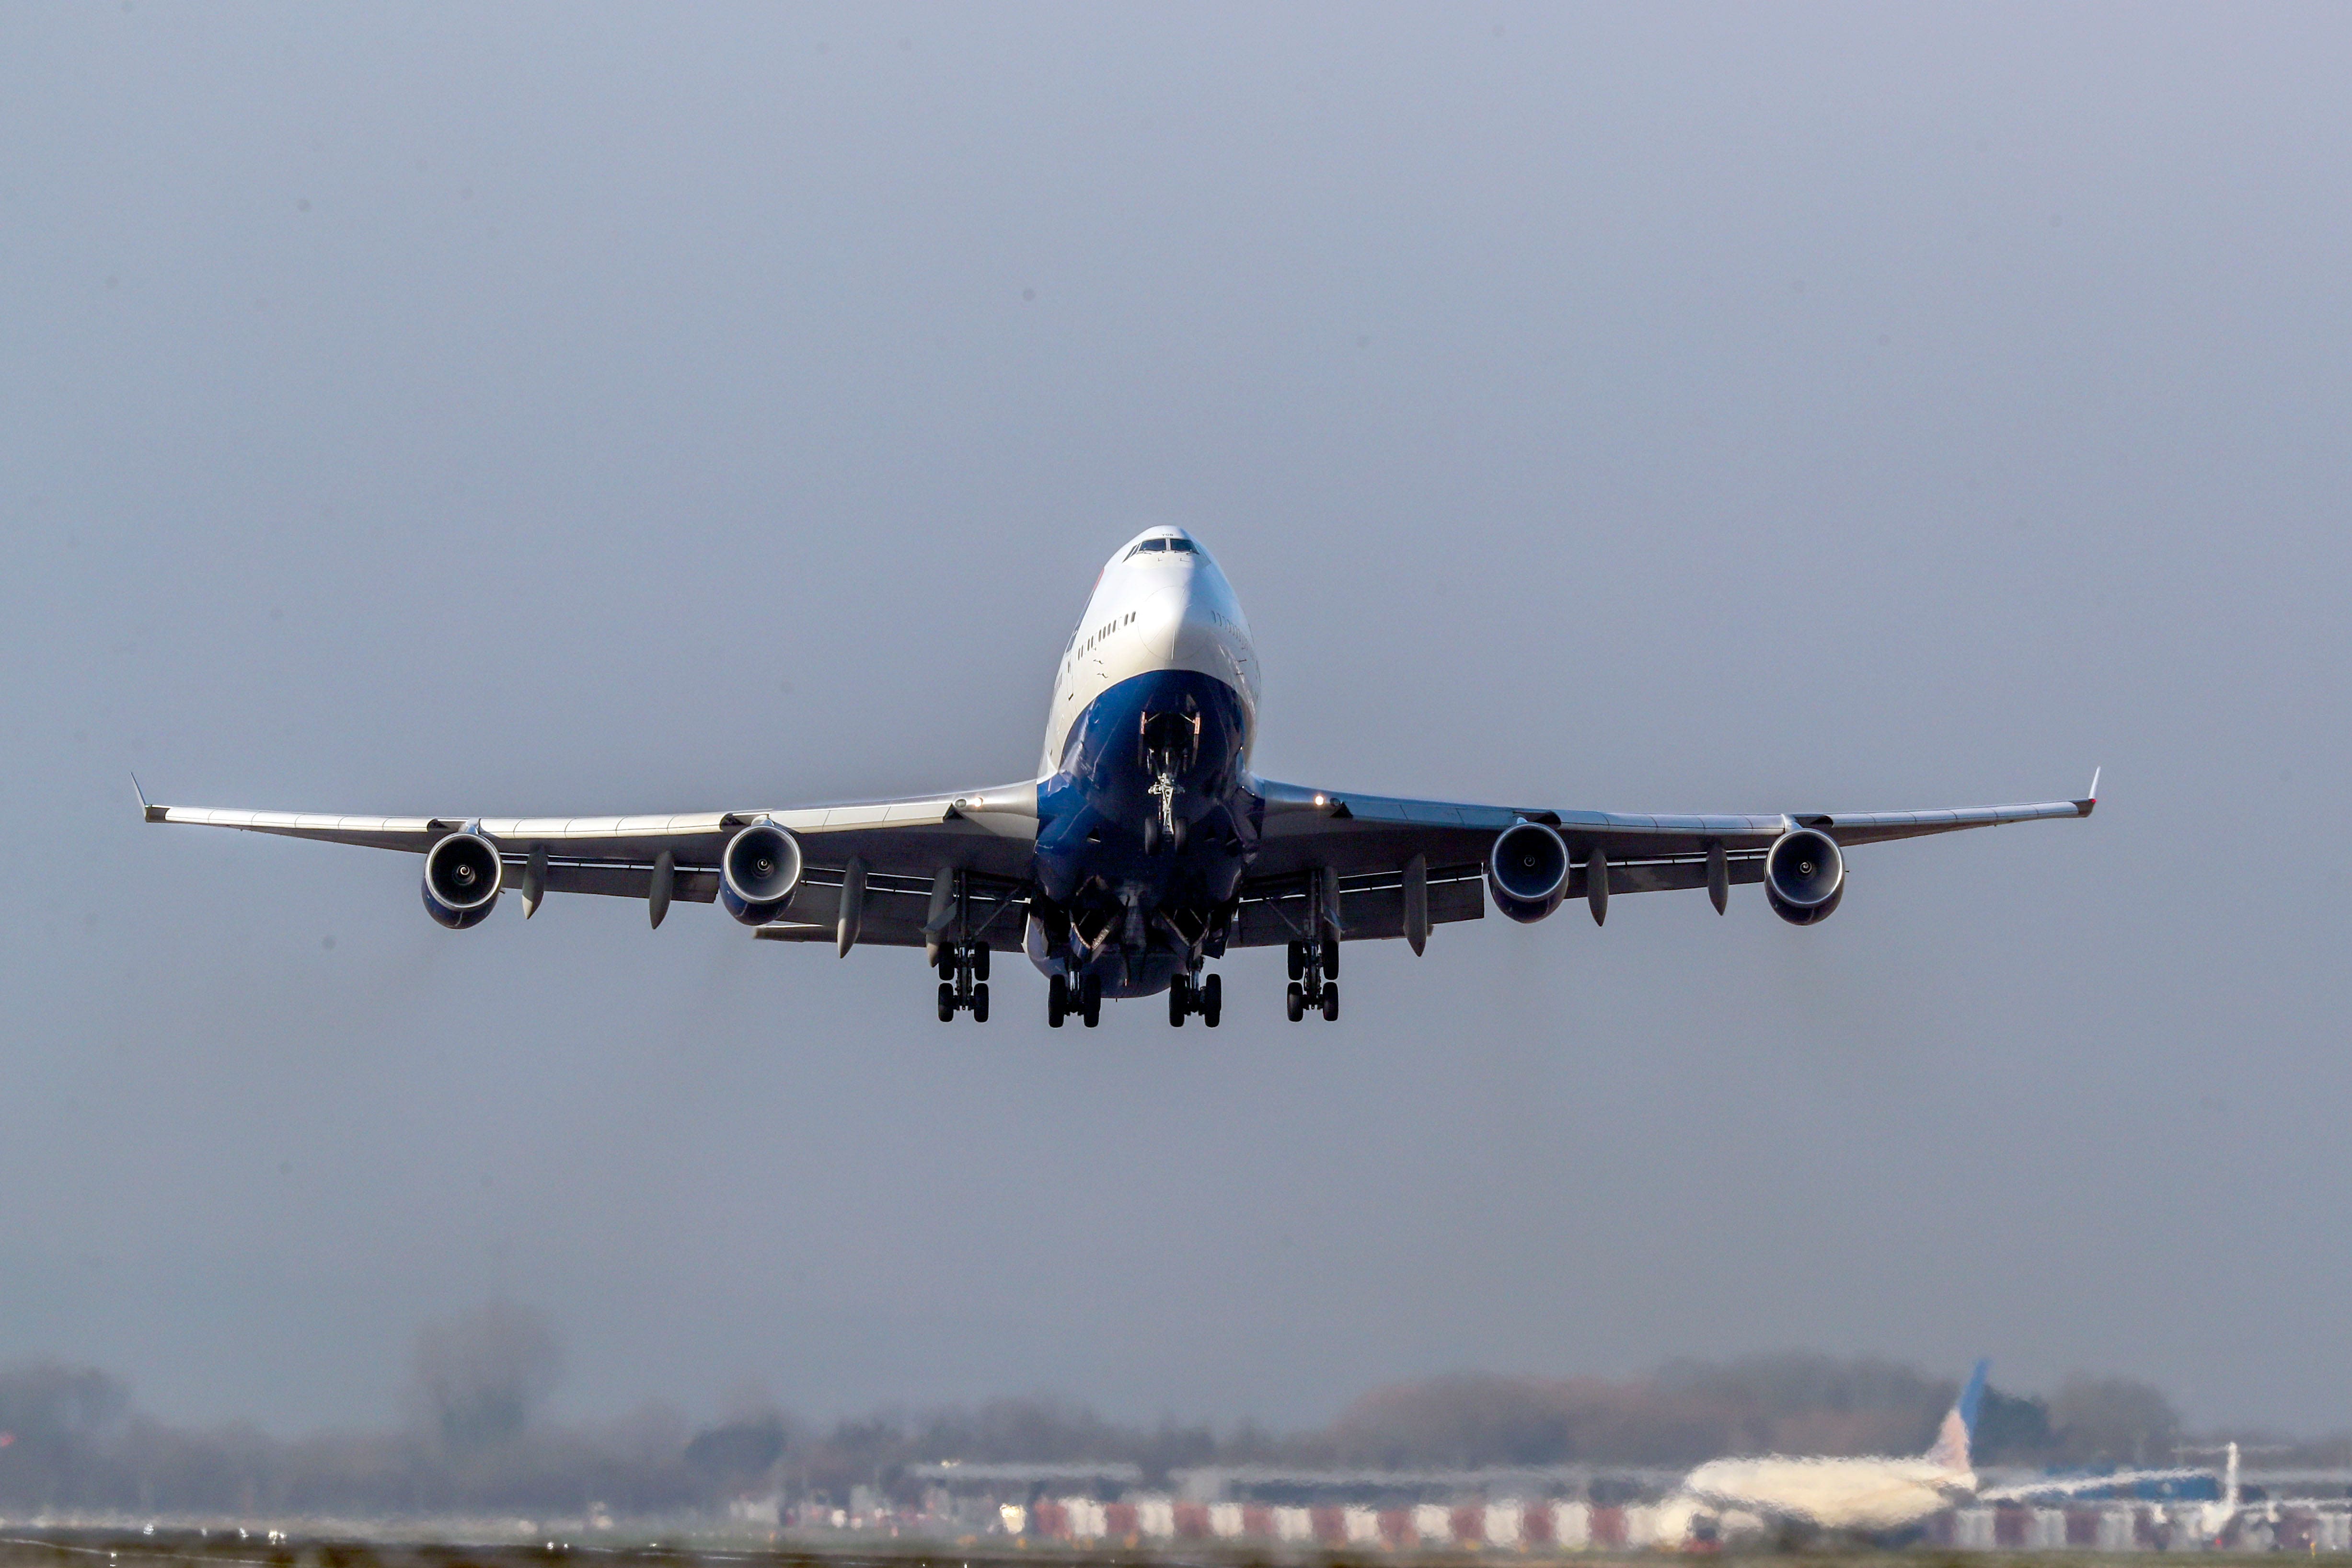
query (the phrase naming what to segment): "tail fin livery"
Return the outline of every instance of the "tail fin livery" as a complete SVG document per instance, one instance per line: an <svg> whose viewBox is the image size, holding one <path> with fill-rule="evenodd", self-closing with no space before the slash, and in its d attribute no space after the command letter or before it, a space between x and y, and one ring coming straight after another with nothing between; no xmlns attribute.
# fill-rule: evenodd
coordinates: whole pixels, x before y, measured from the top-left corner
<svg viewBox="0 0 2352 1568"><path fill-rule="evenodd" d="M1989 1360L1979 1360L1952 1408L1945 1414L1937 1440L1926 1456L1929 1462L1958 1475L1972 1471L1971 1450L1972 1440L1989 1370Z"/></svg>

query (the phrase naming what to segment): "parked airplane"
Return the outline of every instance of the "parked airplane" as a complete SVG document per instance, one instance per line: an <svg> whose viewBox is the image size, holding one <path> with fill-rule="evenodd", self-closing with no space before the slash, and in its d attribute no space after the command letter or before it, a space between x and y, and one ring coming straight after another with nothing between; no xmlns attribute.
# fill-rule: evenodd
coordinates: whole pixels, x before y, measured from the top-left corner
<svg viewBox="0 0 2352 1568"><path fill-rule="evenodd" d="M1483 917L1486 893L1514 921L1539 921L1577 897L1602 921L1611 895L1705 886L1720 913L1731 885L1761 882L1772 910L1800 926L1827 919L1843 899L1845 847L1883 840L2093 812L2097 779L2085 799L1969 809L1853 814L1653 816L1404 799L1275 783L1252 773L1261 676L1246 622L1225 576L1187 531L1164 526L1139 533L1108 562L1056 672L1038 776L998 786L871 805L600 817L350 816L142 805L148 822L209 825L422 854L425 908L452 930L478 924L514 887L529 917L551 890L643 898L657 928L673 900L718 901L762 939L919 946L939 973L938 1016L988 1018L991 949L1017 942L1047 978L1047 1022L1097 1024L1103 999L1168 994L1170 1022L1221 1020L1222 981L1204 965L1234 946L1288 946L1287 1016L1338 1018L1340 942L1402 937L1419 954L1435 925Z"/></svg>
<svg viewBox="0 0 2352 1568"><path fill-rule="evenodd" d="M1692 1471L1664 1508L1686 1535L1699 1518L1711 1515L1721 1535L1791 1529L1874 1534L1906 1530L1977 1496L1970 1448L1989 1363L1979 1360L1955 1404L1943 1418L1936 1443L1916 1458L1801 1458L1780 1456L1712 1460Z"/></svg>

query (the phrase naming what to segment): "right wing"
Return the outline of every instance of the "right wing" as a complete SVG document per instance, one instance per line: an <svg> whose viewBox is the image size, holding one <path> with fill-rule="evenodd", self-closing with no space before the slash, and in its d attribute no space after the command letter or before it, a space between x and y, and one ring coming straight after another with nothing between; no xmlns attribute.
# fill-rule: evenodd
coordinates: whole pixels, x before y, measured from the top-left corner
<svg viewBox="0 0 2352 1568"><path fill-rule="evenodd" d="M798 809L583 817L375 816L232 810L163 805L141 802L150 823L208 826L422 855L452 832L477 831L499 848L505 888L519 887L537 858L543 890L646 899L652 889L656 860L667 853L675 864L672 898L709 903L718 897L719 858L729 840L744 827L764 820L787 830L800 842L807 868L785 916L760 932L787 940L834 940L844 877L853 859L866 866L866 898L859 942L922 946L935 913L933 894L942 869L961 871L982 905L969 937L988 927L988 938L1005 945L1019 942L1019 908L1013 892L1025 879L1036 825L1036 786L1024 783L951 795Z"/></svg>

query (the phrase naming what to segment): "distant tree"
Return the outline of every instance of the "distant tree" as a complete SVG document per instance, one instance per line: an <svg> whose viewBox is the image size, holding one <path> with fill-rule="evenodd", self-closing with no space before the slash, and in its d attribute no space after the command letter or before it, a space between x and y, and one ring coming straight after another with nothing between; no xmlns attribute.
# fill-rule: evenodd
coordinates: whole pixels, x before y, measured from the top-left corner
<svg viewBox="0 0 2352 1568"><path fill-rule="evenodd" d="M105 1487L100 1441L120 1422L130 1405L127 1385L99 1369L37 1361L0 1370L0 1499L16 1505L91 1500L94 1489Z"/></svg>
<svg viewBox="0 0 2352 1568"><path fill-rule="evenodd" d="M451 1452L474 1452L509 1442L520 1436L560 1379L562 1360L560 1341L546 1313L509 1302L495 1301L473 1312L426 1325L418 1331L415 1354L415 1388L435 1435Z"/></svg>
<svg viewBox="0 0 2352 1568"><path fill-rule="evenodd" d="M2049 1420L2061 1460L2080 1464L2103 1463L2140 1465L2169 1462L2181 1434L2180 1419L2168 1398L2152 1385L2129 1378L2076 1376L2063 1383L2049 1403Z"/></svg>
<svg viewBox="0 0 2352 1568"><path fill-rule="evenodd" d="M2011 1395L1988 1384L1982 1394L1972 1447L1972 1458L1976 1464L2029 1464L2047 1462L2054 1445L2048 1403L2039 1397Z"/></svg>
<svg viewBox="0 0 2352 1568"><path fill-rule="evenodd" d="M744 1486L765 1475L786 1450L787 1434L781 1416L772 1415L732 1422L700 1432L687 1444L683 1457L688 1468L708 1483L723 1489Z"/></svg>

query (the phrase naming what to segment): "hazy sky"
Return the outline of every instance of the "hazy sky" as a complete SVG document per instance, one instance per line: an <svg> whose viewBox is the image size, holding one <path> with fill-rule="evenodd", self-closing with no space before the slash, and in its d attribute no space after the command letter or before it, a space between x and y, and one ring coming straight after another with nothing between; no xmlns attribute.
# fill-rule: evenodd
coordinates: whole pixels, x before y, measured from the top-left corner
<svg viewBox="0 0 2352 1568"><path fill-rule="evenodd" d="M392 1419L416 1324L501 1294L554 1312L572 1350L563 1408L596 1415L657 1394L705 1412L755 1384L805 1412L1051 1390L1124 1415L1318 1420L1370 1384L1448 1368L1593 1373L1783 1345L1885 1353L2032 1388L2080 1368L2153 1376L2200 1423L2352 1424L2347 666L2352 424L2352 11L2284 7L188 7L136 1L0 10L0 850L15 871L0 918L0 1358L56 1353L118 1369L161 1414L295 1427ZM1149 522L1193 529L1236 584L1268 672L1260 767L1309 784L1631 810L1886 809L2074 795L2105 764L2098 817L1857 851L1839 916L1798 931L1742 889L1721 921L1699 893L1620 899L1609 924L1482 922L1349 956L1341 1025L1283 1023L1278 952L1227 959L1225 1027L1171 1031L1156 1001L1049 1034L1041 978L1004 964L992 1024L940 1026L915 956L760 945L714 909L568 898L454 935L424 917L412 858L140 824L126 772L175 804L451 814L740 808L999 783L1031 767L1055 656L1105 555Z"/></svg>

